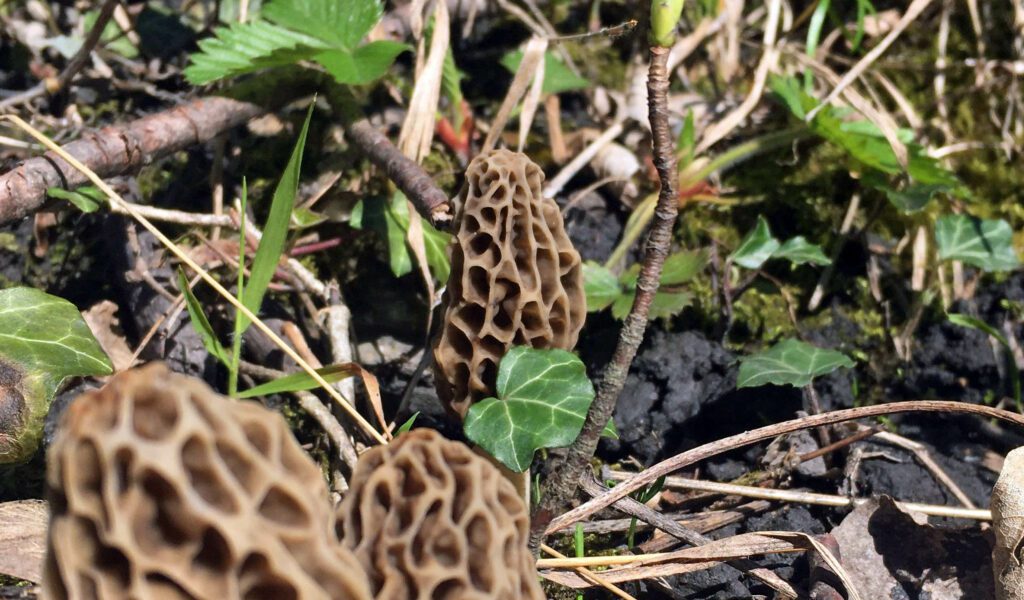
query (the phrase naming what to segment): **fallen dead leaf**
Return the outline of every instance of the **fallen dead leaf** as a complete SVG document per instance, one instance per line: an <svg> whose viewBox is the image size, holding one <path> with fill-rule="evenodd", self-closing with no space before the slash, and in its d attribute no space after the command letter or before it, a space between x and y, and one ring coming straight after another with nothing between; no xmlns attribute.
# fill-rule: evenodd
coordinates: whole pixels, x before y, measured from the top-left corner
<svg viewBox="0 0 1024 600"><path fill-rule="evenodd" d="M128 345L116 315L118 307L113 301L103 300L83 312L83 317L92 333L112 362L116 372L131 368L133 353Z"/></svg>
<svg viewBox="0 0 1024 600"><path fill-rule="evenodd" d="M1001 474L993 488L990 505L993 517L993 527L996 538L992 553L993 569L997 600L1024 600L1024 565L1022 565L1022 544L1024 544L1024 448L1018 448L1007 454Z"/></svg>

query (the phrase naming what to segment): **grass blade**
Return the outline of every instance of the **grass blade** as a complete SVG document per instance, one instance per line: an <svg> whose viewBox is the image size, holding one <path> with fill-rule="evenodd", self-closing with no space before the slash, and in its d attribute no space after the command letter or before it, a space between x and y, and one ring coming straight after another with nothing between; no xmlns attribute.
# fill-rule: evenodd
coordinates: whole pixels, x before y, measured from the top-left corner
<svg viewBox="0 0 1024 600"><path fill-rule="evenodd" d="M179 268L178 273L178 282L185 299L186 306L193 326L199 334L203 344L209 353L226 365L230 365L228 354L216 335L198 300L192 291L184 271Z"/></svg>

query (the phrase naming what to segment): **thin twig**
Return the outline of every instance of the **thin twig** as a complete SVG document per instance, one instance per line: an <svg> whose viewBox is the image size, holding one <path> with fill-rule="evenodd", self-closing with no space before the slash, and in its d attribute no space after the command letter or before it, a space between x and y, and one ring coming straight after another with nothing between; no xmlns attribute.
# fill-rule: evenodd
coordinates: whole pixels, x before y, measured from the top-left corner
<svg viewBox="0 0 1024 600"><path fill-rule="evenodd" d="M561 530L612 504L622 498L654 482L659 478L717 454L795 431L859 419L904 412L966 413L1004 420L1024 427L1024 415L982 405L975 405L952 401L920 400L885 404L841 410L805 417L744 432L703 445L674 456L651 467L610 490L603 495L581 505L550 521L545 533Z"/></svg>
<svg viewBox="0 0 1024 600"><path fill-rule="evenodd" d="M637 292L630 312L623 324L613 357L604 372L596 397L589 410L581 433L569 449L565 457L552 466L541 504L534 513L531 525L531 549L539 548L547 522L567 506L592 458L602 431L610 418L623 388L628 371L646 330L650 305L657 290L663 265L669 251L673 227L678 213L678 205L676 188L677 164L669 122L668 96L669 76L667 65L670 48L652 44L650 50L650 64L648 82L648 107L652 134L654 161L661 184L653 225L647 241L643 263L637 280Z"/></svg>

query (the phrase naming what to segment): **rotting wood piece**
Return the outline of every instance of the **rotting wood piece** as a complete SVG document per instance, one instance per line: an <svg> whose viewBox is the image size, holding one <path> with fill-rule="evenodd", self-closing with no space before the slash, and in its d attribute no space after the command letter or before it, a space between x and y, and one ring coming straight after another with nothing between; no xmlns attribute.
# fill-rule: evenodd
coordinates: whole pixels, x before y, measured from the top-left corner
<svg viewBox="0 0 1024 600"><path fill-rule="evenodd" d="M527 345L536 348L573 348L586 316L581 261L564 228L561 212L553 200L542 197L543 171L523 154L499 149L477 156L467 168L465 194L452 247L451 271L445 294L445 312L442 330L434 348L435 385L443 404L464 418L471 404L493 393L500 359L512 345Z"/></svg>

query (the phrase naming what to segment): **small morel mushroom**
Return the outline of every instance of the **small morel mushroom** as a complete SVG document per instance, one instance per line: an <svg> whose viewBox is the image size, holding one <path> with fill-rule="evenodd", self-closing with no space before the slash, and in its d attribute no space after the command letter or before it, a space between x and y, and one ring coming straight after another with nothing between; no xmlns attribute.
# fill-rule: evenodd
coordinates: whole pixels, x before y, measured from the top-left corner
<svg viewBox="0 0 1024 600"><path fill-rule="evenodd" d="M334 538L334 517L320 471L297 444L281 416L253 403L232 401L216 394L198 380L169 372L164 366L156 364L117 375L101 390L84 394L69 407L57 439L49 451L47 479L51 509L47 560L44 573L44 597L54 599L133 598L137 599L370 600L368 582L357 560Z"/></svg>
<svg viewBox="0 0 1024 600"><path fill-rule="evenodd" d="M392 600L448 598L462 600L540 600L544 598L527 544L529 518L525 506L512 485L494 467L463 444L447 440L434 430L418 429L398 436L390 445L374 447L362 455L351 478L350 490L338 509L339 537L363 565L377 600Z"/></svg>
<svg viewBox="0 0 1024 600"><path fill-rule="evenodd" d="M463 418L472 403L493 394L499 360L512 345L527 345L536 348L572 348L585 321L586 308L580 257L566 234L558 205L542 196L543 171L523 154L499 149L480 155L471 162L466 173L467 187L452 248L451 270L445 294L446 309L441 333L434 347L435 386L443 403Z"/></svg>

